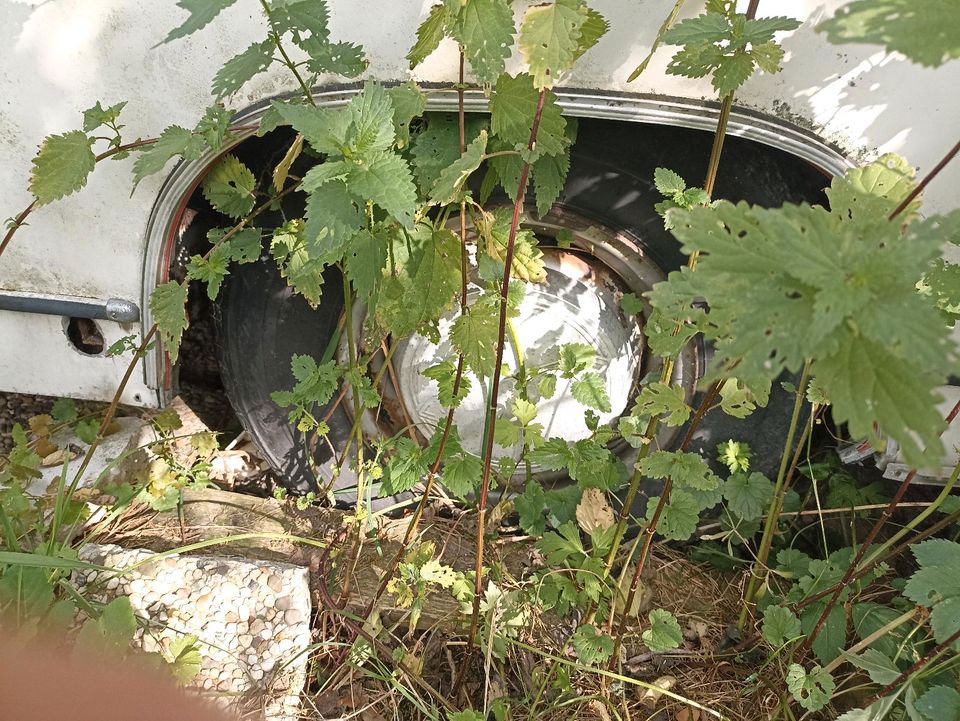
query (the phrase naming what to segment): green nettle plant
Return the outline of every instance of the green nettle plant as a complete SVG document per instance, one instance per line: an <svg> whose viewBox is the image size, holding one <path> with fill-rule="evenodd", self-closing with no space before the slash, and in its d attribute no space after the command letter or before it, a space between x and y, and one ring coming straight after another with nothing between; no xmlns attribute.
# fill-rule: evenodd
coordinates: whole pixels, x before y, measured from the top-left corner
<svg viewBox="0 0 960 721"><path fill-rule="evenodd" d="M541 366L525 363L511 323L527 288L546 279L543 253L524 219L547 214L564 188L577 124L562 113L552 88L610 29L606 18L580 0L557 0L525 8L518 26L510 0L446 0L431 7L407 57L413 70L448 37L460 48L459 82L448 89L460 99L456 118L426 114L427 96L413 81L389 86L367 79L343 108L318 107L310 88L331 74L358 79L368 67L363 48L330 38L324 0L261 0L265 36L229 60L213 77L211 105L193 128L170 126L153 139L124 139L121 102L84 111L82 128L46 138L35 160L29 186L35 201L9 222L0 255L33 210L80 190L99 161L133 156L133 185L176 160L217 154L201 193L224 221L209 233L210 250L189 260L186 280L165 282L152 292L150 306L156 325L112 350L133 355L126 377L158 338L174 363L186 328L188 282L201 281L216 300L233 264L260 262L265 250L291 288L314 306L323 302L328 268L340 272L346 319L360 303L367 311L362 328L345 321L347 358L295 356L290 361L295 384L272 395L307 442L325 442L329 404L352 403L355 424L339 457L357 473L356 508L327 554L347 578L368 535L372 483L385 495L416 491L415 505L399 551L386 561L381 583L362 617L341 615L348 648L338 658L356 666L377 657L426 699L420 710L454 719L507 718L509 704L501 698L474 712L462 693L480 654L486 674L521 652L543 658L528 699L531 717L545 697L572 700L571 669L599 676L609 705L612 684L635 684L721 717L692 700L631 677L623 662L625 638L659 655L681 647L685 632L670 610L640 608L641 578L657 543L698 539L695 556L745 570L737 652L758 662L742 693L774 693L781 719L808 712L855 721L901 718L930 721L959 717L960 568L957 541L933 536L957 521L956 471L935 499L893 533L881 534L915 475L910 473L893 495L859 489L839 467L809 461L810 434L825 414L878 449L892 438L915 468L937 466L946 452L940 436L950 421L936 412L936 391L960 359L949 332L960 307L960 269L940 258L943 245L960 237L960 213L920 217L921 190L958 149L920 183L906 160L889 154L831 181L827 207L790 203L774 210L712 198L734 93L755 73L778 73L785 54L775 35L801 25L788 17L757 18L757 1L740 14L732 0L708 0L701 15L676 23L679 1L655 43L677 47L666 72L690 78L709 78L722 107L702 189L664 167L651 179L664 199L657 207L689 261L650 291L644 333L663 370L644 380L629 411L610 426L598 421L611 407L593 347L571 342ZM76 555L57 527L76 523L75 476L65 464L52 522L29 503L23 489L38 467L37 445L50 435L17 430L16 447L0 469L0 604L20 630L71 618L81 598L63 576ZM442 318L450 318L451 355L423 371L447 412L425 446L411 432L366 443L360 423L364 410L380 407L379 382L400 339L417 333L438 344ZM958 56L957 11L941 1L917 13L903 0L861 1L843 8L821 28L832 42L878 42L934 67ZM450 693L433 688L376 622L375 603L389 592L415 631L429 592L451 593L463 606L465 635ZM752 449L732 440L716 448L724 478L688 446L706 413L744 418L767 403L774 382L793 395L792 417L775 479L751 470ZM419 539L420 520L437 483L475 518L474 569L463 573L441 562L435 543ZM125 503L136 494L156 508L176 507L182 487L204 483L211 439L199 439L187 465L159 450L144 488L116 494ZM484 561L492 516L514 515L542 559L522 583ZM272 103L258 121L236 126L220 102L277 63L290 73L301 93ZM584 407L589 437L575 442L550 437L536 421L538 401L553 397L561 380ZM673 373L681 350L697 336L715 349L701 403L691 408ZM230 151L247 134L268 135L284 125L295 131L278 164L262 174ZM78 636L122 647L133 633L121 599L90 613ZM475 383L484 391L486 414L480 455L465 450L453 413ZM826 537L825 515L867 505L884 507L864 539L846 534L839 548ZM537 613L572 618L555 654L525 644L522 632ZM235 0L179 0L189 16L163 43L202 29ZM813 502L823 537L820 558L794 547L801 519ZM303 215L267 225L260 217L294 194L302 198ZM465 115L463 92L479 85L489 96L489 114ZM639 518L635 504L643 478L663 481ZM688 425L677 449L659 448L658 429ZM565 473L571 483L549 488L532 477L531 467ZM86 429L94 448L110 426L122 388L101 422ZM908 578L893 577L891 561L909 548L916 562ZM638 449L630 469L610 449L616 441ZM621 307L628 316L646 312L644 301L627 293ZM504 72L516 48L525 66L518 74ZM508 343L520 361L513 371L502 363ZM715 515L717 533L704 534L703 514ZM497 457L496 448L520 446L520 457ZM502 191L510 205L488 206L492 193ZM527 475L521 489L508 486L517 471ZM320 585L333 613L343 607ZM813 487L802 499L798 471ZM826 509L817 488L827 482Z"/></svg>

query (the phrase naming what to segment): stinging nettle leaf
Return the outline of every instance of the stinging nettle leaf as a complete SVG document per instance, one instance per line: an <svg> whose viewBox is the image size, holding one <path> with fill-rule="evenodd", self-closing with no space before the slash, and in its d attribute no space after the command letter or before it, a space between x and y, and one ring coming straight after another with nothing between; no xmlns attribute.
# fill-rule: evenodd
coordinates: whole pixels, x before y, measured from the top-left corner
<svg viewBox="0 0 960 721"><path fill-rule="evenodd" d="M467 147L463 155L452 164L441 171L431 191L430 204L448 205L456 200L468 178L480 165L483 161L488 138L487 133L484 129Z"/></svg>
<svg viewBox="0 0 960 721"><path fill-rule="evenodd" d="M170 357L172 363L175 363L178 357L181 338L189 323L186 312L186 304L188 287L186 283L181 284L174 281L170 281L156 287L150 297L150 309L153 316L161 339Z"/></svg>
<svg viewBox="0 0 960 721"><path fill-rule="evenodd" d="M508 0L470 0L460 3L455 15L449 18L447 27L449 32L459 43L477 79L483 83L492 83L504 70L505 61L511 54L515 29L512 9ZM447 2L447 8L455 7L453 3Z"/></svg>
<svg viewBox="0 0 960 721"><path fill-rule="evenodd" d="M204 196L216 210L238 220L248 214L253 208L256 199L254 193L256 182L255 175L235 156L227 153L209 173L204 180L202 190Z"/></svg>
<svg viewBox="0 0 960 721"><path fill-rule="evenodd" d="M44 205L80 190L86 183L88 175L92 172L96 164L96 158L91 147L93 142L81 131L73 131L60 135L52 135L45 138L33 163L29 187L31 192L37 200L38 205Z"/></svg>
<svg viewBox="0 0 960 721"><path fill-rule="evenodd" d="M126 101L121 102L103 109L100 100L95 105L83 112L84 121L83 132L88 133L103 125L115 122L118 118L120 113L127 103Z"/></svg>
<svg viewBox="0 0 960 721"><path fill-rule="evenodd" d="M588 10L580 0L556 0L551 4L533 5L527 11L521 25L518 42L519 49L530 68L534 86L538 88L548 88L553 86L561 72L571 67L579 54L581 30L588 17Z"/></svg>
<svg viewBox="0 0 960 721"><path fill-rule="evenodd" d="M458 352L463 355L465 364L480 377L490 377L494 371L496 350L499 334L499 314L495 308L488 304L475 304L464 314L457 318L450 331L450 338Z"/></svg>
<svg viewBox="0 0 960 721"><path fill-rule="evenodd" d="M179 126L170 126L163 131L155 143L144 147L139 153L134 163L134 187L145 177L163 170L169 160L178 155L187 160L195 160L200 158L205 148L204 139Z"/></svg>
<svg viewBox="0 0 960 721"><path fill-rule="evenodd" d="M606 389L605 379L596 372L587 372L574 381L571 387L571 395L579 402L588 407L607 413L612 410L610 399Z"/></svg>
<svg viewBox="0 0 960 721"><path fill-rule="evenodd" d="M178 0L177 6L189 12L190 16L179 26L171 31L158 45L167 43L173 40L187 36L201 29L211 22L223 10L234 4L237 0Z"/></svg>
<svg viewBox="0 0 960 721"><path fill-rule="evenodd" d="M501 75L497 80L495 93L490 102L492 132L509 147L526 146L529 140L532 119L538 104L539 93L533 85L531 75L519 73L516 77ZM566 151L570 142L566 132L566 122L552 92L547 90L534 152L529 157L533 162L541 155L557 155Z"/></svg>
<svg viewBox="0 0 960 721"><path fill-rule="evenodd" d="M253 43L244 51L236 55L225 63L216 74L212 82L211 90L214 97L218 100L234 94L247 82L260 73L266 70L273 61L274 45L273 40L265 40L258 43Z"/></svg>
<svg viewBox="0 0 960 721"><path fill-rule="evenodd" d="M406 57L409 62L409 68L413 70L437 49L444 36L449 17L446 5L440 3L432 7L427 17L417 29L416 42Z"/></svg>

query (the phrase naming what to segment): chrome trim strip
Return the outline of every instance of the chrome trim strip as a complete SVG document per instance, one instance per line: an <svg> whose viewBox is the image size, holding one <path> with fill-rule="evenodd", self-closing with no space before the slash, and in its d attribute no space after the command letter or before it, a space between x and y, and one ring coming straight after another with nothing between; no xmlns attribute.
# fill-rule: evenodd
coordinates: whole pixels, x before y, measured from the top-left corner
<svg viewBox="0 0 960 721"><path fill-rule="evenodd" d="M714 130L719 116L720 104L684 98L557 88L558 103L566 114L574 116L683 127L708 131ZM850 158L812 132L782 120L747 109L735 107L731 113L727 130L728 134L777 148L803 159L831 175L839 175L855 165ZM146 228L142 291L143 329L151 328L153 320L149 307L149 296L162 274L160 265L163 261L167 231L183 196L216 155L209 152L198 160L178 163L167 177L149 216ZM339 107L347 104L361 89L359 84L330 87L314 91L315 102L322 107ZM446 86L423 85L431 91L427 104L427 111L456 111L458 97ZM158 389L162 387L162 353L159 349L144 358L144 372L147 385ZM465 93L465 109L471 112L488 112L488 100L481 90L470 90ZM234 117L235 123L260 119L273 97L238 112ZM234 146L254 133L249 131L236 137Z"/></svg>

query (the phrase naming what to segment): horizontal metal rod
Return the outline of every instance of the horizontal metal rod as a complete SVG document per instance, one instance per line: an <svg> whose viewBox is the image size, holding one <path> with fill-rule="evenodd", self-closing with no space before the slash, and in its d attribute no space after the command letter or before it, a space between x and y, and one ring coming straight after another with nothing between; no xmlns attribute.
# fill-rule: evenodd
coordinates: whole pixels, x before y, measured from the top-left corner
<svg viewBox="0 0 960 721"><path fill-rule="evenodd" d="M18 294L7 294L0 292L0 310L58 316L112 321L120 323L132 323L140 320L140 309L134 302L113 298L106 300L80 300L34 296Z"/></svg>

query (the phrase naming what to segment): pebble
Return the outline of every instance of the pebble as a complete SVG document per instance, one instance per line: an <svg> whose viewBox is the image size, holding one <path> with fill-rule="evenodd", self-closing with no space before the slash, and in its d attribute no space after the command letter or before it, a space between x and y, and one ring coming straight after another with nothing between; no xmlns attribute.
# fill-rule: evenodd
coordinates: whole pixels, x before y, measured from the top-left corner
<svg viewBox="0 0 960 721"><path fill-rule="evenodd" d="M310 643L309 619L311 606L307 570L290 565L183 556L141 565L124 580L96 572L74 574L74 583L90 585L89 594L100 603L108 601L107 590L120 594L127 585L135 614L145 621L148 632L138 629L135 642L145 648L159 651L186 633L198 636L202 667L192 686L209 692L256 693L263 695L271 721L294 721L300 691L305 683L308 654L303 653ZM107 566L105 559L108 554L114 567L125 567L149 559L149 552L88 544L81 551L81 560ZM286 659L293 659L276 678L272 672Z"/></svg>

